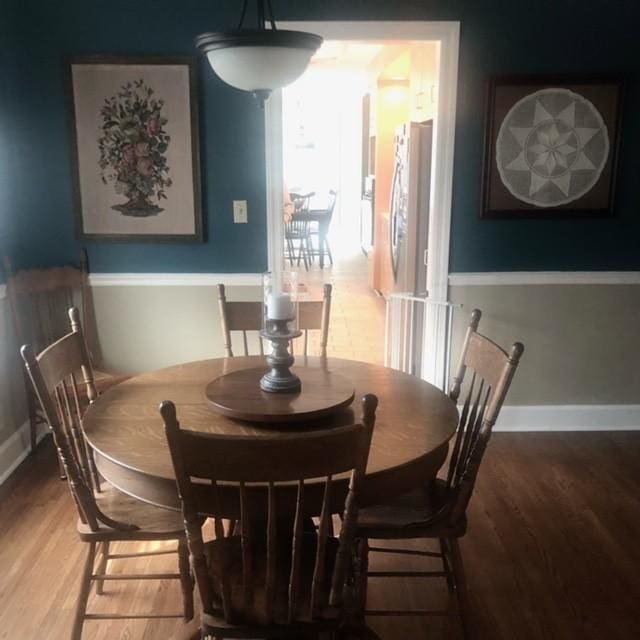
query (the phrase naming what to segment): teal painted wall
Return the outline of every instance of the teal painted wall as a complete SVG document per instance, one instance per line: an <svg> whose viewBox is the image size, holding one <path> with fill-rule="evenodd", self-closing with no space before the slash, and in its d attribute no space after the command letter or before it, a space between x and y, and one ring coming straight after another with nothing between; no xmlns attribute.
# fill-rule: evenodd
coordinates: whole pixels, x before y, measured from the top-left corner
<svg viewBox="0 0 640 640"><path fill-rule="evenodd" d="M451 0L447 2L326 0L322 2L273 0L279 19L388 19L461 20L461 39L451 251L451 271L536 270L631 270L640 269L637 162L631 157L640 139L640 86L635 28L640 21L640 4L634 0L566 0L554 3L543 0ZM0 202L5 248L19 266L36 266L75 261L79 247L74 235L67 113L62 72L64 55L96 53L145 54L192 54L193 35L205 30L224 28L236 22L240 0L68 0L64 1L0 0L3 16L0 74L3 84L0 101ZM562 73L623 72L628 78L616 196L616 216L612 219L568 221L479 221L484 84L488 74ZM186 271L255 272L266 268L263 115L250 96L226 87L200 61L199 70L204 213L207 241L204 245L123 245L91 243L88 247L93 271ZM231 199L246 198L249 202L249 225L232 225Z"/></svg>

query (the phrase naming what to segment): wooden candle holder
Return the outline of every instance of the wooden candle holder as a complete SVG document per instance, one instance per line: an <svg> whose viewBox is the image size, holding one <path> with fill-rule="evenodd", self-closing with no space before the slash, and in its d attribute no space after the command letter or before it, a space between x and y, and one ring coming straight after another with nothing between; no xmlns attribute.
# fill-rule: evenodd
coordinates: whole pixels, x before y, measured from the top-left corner
<svg viewBox="0 0 640 640"><path fill-rule="evenodd" d="M288 351L291 340L301 336L302 332L298 330L292 331L288 328L288 324L292 319L275 320L265 319L266 329L259 334L272 343L272 353L266 356L266 361L272 369L260 379L260 387L263 391L275 393L299 393L301 389L301 380L290 369L296 358Z"/></svg>

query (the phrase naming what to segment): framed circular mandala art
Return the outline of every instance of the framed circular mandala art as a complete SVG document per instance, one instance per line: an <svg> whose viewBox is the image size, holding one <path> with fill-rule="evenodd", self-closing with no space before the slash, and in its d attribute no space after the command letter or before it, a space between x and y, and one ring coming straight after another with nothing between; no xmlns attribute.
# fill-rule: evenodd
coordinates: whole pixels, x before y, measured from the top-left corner
<svg viewBox="0 0 640 640"><path fill-rule="evenodd" d="M617 145L620 129L620 112L622 97L622 83L620 79L583 79L572 77L510 77L490 79L487 104L483 177L482 217L542 217L601 216L611 214L612 207Z"/></svg>

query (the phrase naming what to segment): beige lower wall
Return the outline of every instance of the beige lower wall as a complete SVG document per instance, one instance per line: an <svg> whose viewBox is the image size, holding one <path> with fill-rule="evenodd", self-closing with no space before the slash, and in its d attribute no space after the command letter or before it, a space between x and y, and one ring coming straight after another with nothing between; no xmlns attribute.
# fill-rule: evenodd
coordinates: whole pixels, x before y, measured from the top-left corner
<svg viewBox="0 0 640 640"><path fill-rule="evenodd" d="M640 369L637 364L640 347L640 285L527 285L523 286L456 286L451 288L450 299L465 306L456 313L452 353L455 361L469 313L477 306L484 312L480 330L504 346L520 339L527 349L507 403L513 405L640 404ZM217 305L217 292L214 286L110 286L92 288L102 369L133 374L187 361L224 355ZM26 419L22 378L8 307L8 300L0 300L0 443L6 441ZM228 298L238 300L260 299L259 287L231 286L227 288Z"/></svg>
<svg viewBox="0 0 640 640"><path fill-rule="evenodd" d="M638 327L640 316L640 285L538 285L502 286L454 286L450 291L451 300L465 305L456 315L452 349L454 366L469 313L477 306L484 312L480 330L502 345L508 345L519 339L525 344L526 352L508 399L511 405L640 404L640 369L637 365L640 342ZM220 356L224 354L218 314L216 289L212 286L112 286L92 288L103 367L112 371L136 373L196 359ZM226 295L231 300L260 299L259 287L229 286Z"/></svg>
<svg viewBox="0 0 640 640"><path fill-rule="evenodd" d="M93 305L95 312L100 367L108 371L134 374L188 361L224 356L223 340L221 335L216 288L212 286L104 286L92 288ZM259 300L262 296L260 287L244 286L226 286L226 295L229 300Z"/></svg>
<svg viewBox="0 0 640 640"><path fill-rule="evenodd" d="M18 349L10 313L8 298L0 298L0 445L10 438L27 419L27 414L24 391L24 385Z"/></svg>
<svg viewBox="0 0 640 640"><path fill-rule="evenodd" d="M465 306L456 312L452 352L456 358L469 314L476 306L484 312L480 330L504 346L520 339L525 345L526 351L507 403L511 405L640 404L640 368L637 364L640 347L640 285L541 285L503 286L453 286L450 292L451 299ZM224 355L218 314L216 289L212 286L100 286L92 289L96 320L95 333L99 340L97 352L102 369L133 374L187 361ZM0 299L0 444L12 435L27 419L20 362L9 312L8 299ZM230 300L258 300L261 294L259 287L228 286L227 295ZM240 344L235 342L236 352L240 352Z"/></svg>
<svg viewBox="0 0 640 640"><path fill-rule="evenodd" d="M476 306L483 311L480 330L503 346L518 340L524 343L526 350L507 402L513 405L640 404L640 369L638 362L640 351L640 285L536 285L502 286L454 286L450 288L450 299L465 306L456 312L453 344L454 366L469 315Z"/></svg>

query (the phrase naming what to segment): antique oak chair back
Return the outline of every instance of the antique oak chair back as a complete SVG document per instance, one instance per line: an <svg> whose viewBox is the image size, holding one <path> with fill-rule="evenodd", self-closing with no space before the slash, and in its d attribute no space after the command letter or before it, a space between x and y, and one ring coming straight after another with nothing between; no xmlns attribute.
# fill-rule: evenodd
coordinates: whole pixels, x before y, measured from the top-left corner
<svg viewBox="0 0 640 640"><path fill-rule="evenodd" d="M92 315L91 298L88 285L88 264L86 251L82 250L80 258L80 269L70 266L41 269L23 270L13 273L8 257L4 257L4 267L7 278L7 289L15 332L19 344L28 344L38 353L68 332L68 323L67 310L72 307L79 307L86 337L86 328L94 324L88 321ZM27 404L30 422L30 442L32 451L36 445L37 426L46 422L31 385L27 382L26 387ZM98 392L102 391L124 380L127 376L94 372L94 382ZM81 393L86 399L86 389L82 388Z"/></svg>
<svg viewBox="0 0 640 640"><path fill-rule="evenodd" d="M4 266L7 277L8 293L11 303L13 318L18 339L21 344L28 342L36 351L40 351L68 332L67 309L79 305L82 310L83 292L86 285L86 273L84 267L78 269L70 266L18 271L14 275L9 259L5 255Z"/></svg>
<svg viewBox="0 0 640 640"><path fill-rule="evenodd" d="M477 308L472 313L463 346L459 363L449 394L452 400L459 403L462 395L464 399L450 459L445 487L448 495L448 519L451 524L455 524L463 517L472 494L482 458L524 349L522 343L515 343L508 354L495 343L476 331L482 314ZM469 374L468 384L464 384Z"/></svg>
<svg viewBox="0 0 640 640"><path fill-rule="evenodd" d="M352 544L360 483L365 472L375 417L377 397L368 395L363 398L363 420L361 424L303 433L257 437L237 437L189 431L180 428L173 403L163 402L161 409L182 504L187 536L203 610L202 623L203 633L219 637L272 637L333 629L340 623L344 600L344 589L352 558ZM331 515L338 507L340 496L335 486L336 475L351 473L339 541L331 536ZM313 488L304 483L310 479L323 479L322 506L317 530L305 528L305 522L315 514L306 498ZM230 514L223 507L223 498L228 504L230 491L239 507L240 534L225 538L221 521ZM205 516L214 518L216 540L204 544L200 519Z"/></svg>
<svg viewBox="0 0 640 640"><path fill-rule="evenodd" d="M220 317L226 357L234 357L231 332L238 331L242 332L243 354L248 357L249 351L248 332L259 332L262 328L263 303L256 301L227 301L225 291L225 285L217 284ZM303 355L308 355L309 347L309 331L320 330L320 356L326 356L328 339L331 304L332 284L324 284L322 301L301 301L298 305L298 321L299 329L303 332L302 341ZM259 336L258 341L260 355L264 355L264 347L263 340Z"/></svg>
<svg viewBox="0 0 640 640"><path fill-rule="evenodd" d="M14 274L8 257L4 257L4 267L7 279L7 289L15 332L19 344L30 344L37 353L68 332L67 309L83 302L82 292L86 281L84 270L71 267L61 267L20 271ZM31 449L35 449L38 424L45 424L44 416L35 398L31 385L27 381L26 388L27 404L30 423L30 441Z"/></svg>
<svg viewBox="0 0 640 640"><path fill-rule="evenodd" d="M462 402L458 427L454 438L446 477L385 504L361 511L358 526L362 571L359 587L362 608L366 604L366 577L444 577L451 592L456 594L465 636L468 632L466 617L466 584L458 540L467 532L466 509L471 497L484 453L524 349L521 343L515 342L508 353L477 331L482 312L476 309L472 312L449 395L456 403ZM369 551L441 558L443 571L367 571ZM406 550L386 547L368 547L369 538L378 539L401 539L434 538L439 540L440 552ZM401 611L381 610L365 610L366 615L431 615L448 613L444 611L424 610Z"/></svg>
<svg viewBox="0 0 640 640"><path fill-rule="evenodd" d="M79 515L78 529L81 539L89 543L89 547L72 635L73 640L80 638L84 620L130 617L178 617L154 614L144 615L86 614L86 605L92 581L96 583L96 592L101 595L104 580L117 579L138 579L142 576L118 574L116 578L106 574L108 560L123 557L109 554L109 543L127 540L175 540L179 541L180 574L146 574L143 579L181 578L185 608L184 616L188 619L193 616L192 586L185 537L177 514L143 504L101 483L91 450L85 439L82 426L83 408L80 387L85 387L89 403L97 398L90 359L83 335L78 310L72 307L69 311L72 331L49 346L37 356L30 345L23 345L21 352L27 371L43 410L45 418L52 430L59 457L64 467L69 487ZM94 568L97 544L101 544L101 556L96 574ZM111 517L104 512L103 504L118 516ZM149 552L123 556L156 555Z"/></svg>

